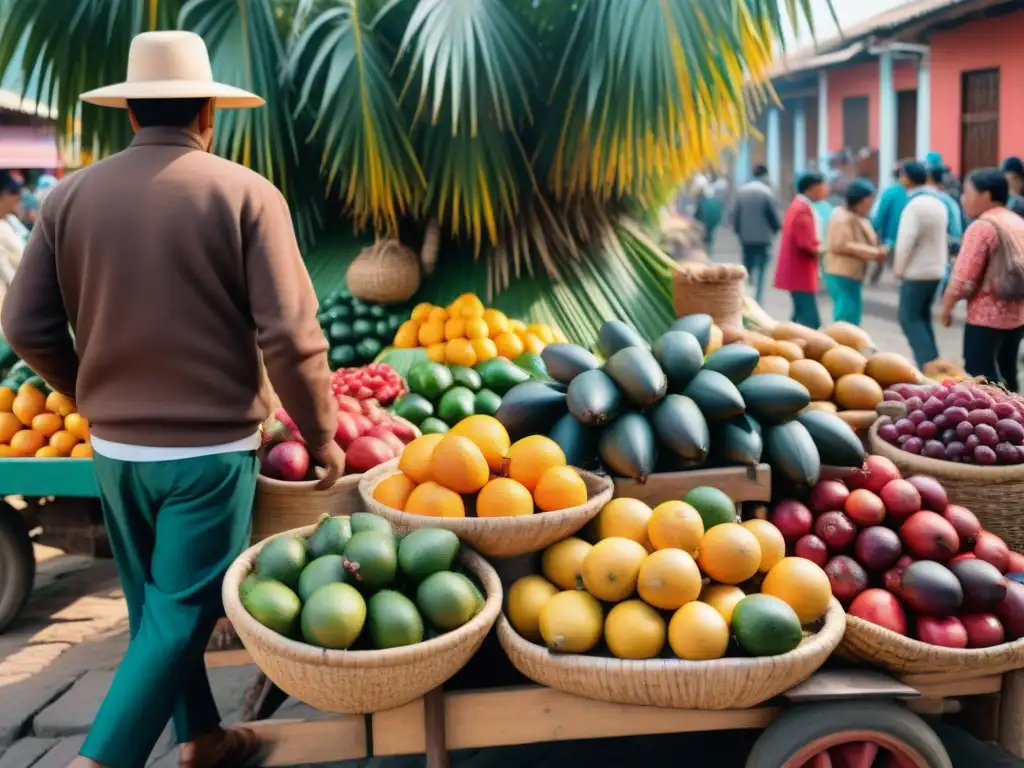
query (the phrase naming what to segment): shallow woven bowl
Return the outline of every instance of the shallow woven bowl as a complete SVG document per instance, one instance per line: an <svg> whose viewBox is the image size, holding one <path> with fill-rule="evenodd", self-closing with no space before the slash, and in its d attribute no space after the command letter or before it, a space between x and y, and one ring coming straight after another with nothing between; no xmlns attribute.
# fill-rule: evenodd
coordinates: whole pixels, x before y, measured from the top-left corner
<svg viewBox="0 0 1024 768"><path fill-rule="evenodd" d="M595 656L551 653L544 647L526 640L517 633L503 614L498 621L497 631L500 643L513 664L521 673L540 684L578 696L612 703L687 709L733 709L753 707L785 691L810 677L828 658L842 638L846 622L843 607L833 598L820 629L791 652L773 657L749 658L727 658L700 662L686 661L674 658L637 661Z"/></svg>
<svg viewBox="0 0 1024 768"><path fill-rule="evenodd" d="M479 552L490 557L513 557L539 551L579 531L611 500L614 486L611 479L578 469L587 487L589 499L585 505L552 512L542 512L524 516L484 518L442 518L410 514L385 506L373 499L372 495L377 485L397 471L398 460L393 460L365 472L358 488L366 510L387 519L400 535L414 529L427 528L445 528L457 534L459 538L469 543Z"/></svg>
<svg viewBox="0 0 1024 768"><path fill-rule="evenodd" d="M256 543L276 534L317 523L323 514L335 515L349 515L363 510L361 498L357 490L362 474L341 477L332 488L325 490L315 490L317 480L294 482L282 481L258 475L253 509L251 542Z"/></svg>
<svg viewBox="0 0 1024 768"><path fill-rule="evenodd" d="M477 651L500 613L502 601L501 582L494 569L480 556L463 547L460 556L462 563L478 577L487 596L483 611L462 627L422 643L384 651L348 651L326 650L288 639L259 624L241 605L238 587L252 569L264 542L247 549L229 568L223 583L222 596L227 616L255 664L282 690L301 701L323 711L347 714L363 714L398 707L416 699L445 682L461 669ZM306 536L313 531L313 526L290 532Z"/></svg>
<svg viewBox="0 0 1024 768"><path fill-rule="evenodd" d="M845 655L874 664L901 675L929 674L933 672L962 672L974 675L997 675L1011 670L1024 668L1024 639L988 648L945 648L908 637L854 616L846 616L846 631L839 649Z"/></svg>

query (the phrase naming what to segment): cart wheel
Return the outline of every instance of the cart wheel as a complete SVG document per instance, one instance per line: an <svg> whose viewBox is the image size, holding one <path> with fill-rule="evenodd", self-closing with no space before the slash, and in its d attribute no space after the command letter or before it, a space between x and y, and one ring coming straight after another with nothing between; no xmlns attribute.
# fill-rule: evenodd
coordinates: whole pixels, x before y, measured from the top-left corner
<svg viewBox="0 0 1024 768"><path fill-rule="evenodd" d="M952 762L937 735L922 719L894 703L875 701L822 703L790 709L768 727L755 744L746 763L746 768L871 768L876 765L891 768L952 768Z"/></svg>
<svg viewBox="0 0 1024 768"><path fill-rule="evenodd" d="M35 562L32 544L27 527L20 513L5 503L0 502L0 633L6 630L24 606L31 592L35 574Z"/></svg>

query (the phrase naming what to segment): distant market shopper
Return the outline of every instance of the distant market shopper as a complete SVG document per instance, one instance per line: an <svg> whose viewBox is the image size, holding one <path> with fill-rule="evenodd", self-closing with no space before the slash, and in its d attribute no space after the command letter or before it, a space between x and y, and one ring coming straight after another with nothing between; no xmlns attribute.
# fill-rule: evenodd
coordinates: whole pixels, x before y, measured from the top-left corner
<svg viewBox="0 0 1024 768"><path fill-rule="evenodd" d="M1001 167L1008 183L1010 195L1007 206L1012 212L1024 217L1024 161L1014 156L1006 159Z"/></svg>
<svg viewBox="0 0 1024 768"><path fill-rule="evenodd" d="M15 225L17 212L20 205L22 190L22 184L6 171L0 170L0 305L1 305L21 260L25 242L20 232Z"/></svg>
<svg viewBox="0 0 1024 768"><path fill-rule="evenodd" d="M773 242L782 225L775 194L768 180L768 169L763 165L754 166L752 180L739 187L729 218L730 223L740 241L744 265L748 272L749 283L754 287L754 297L760 304L763 300L766 274Z"/></svg>
<svg viewBox="0 0 1024 768"><path fill-rule="evenodd" d="M877 236L868 217L875 198L875 187L867 180L855 180L847 188L844 205L835 209L828 222L824 268L824 279L834 307L834 321L860 325L862 318L862 302L863 284L869 264L885 260L889 249L879 245Z"/></svg>
<svg viewBox="0 0 1024 768"><path fill-rule="evenodd" d="M890 247L889 263L893 258L902 212L908 201L908 195L907 190L901 179L902 169L907 161L902 161L893 171L893 183L882 191L878 198L875 210L872 217L872 222L881 244ZM875 268L870 278L872 284L878 284L887 262L880 262Z"/></svg>
<svg viewBox="0 0 1024 768"><path fill-rule="evenodd" d="M221 611L221 580L230 563L248 545L258 463L259 425L268 415L270 394L261 360L279 397L327 473L321 485L330 486L343 470L344 457L333 439L338 417L330 395L327 344L316 320L317 302L301 258L285 199L265 178L210 153L214 135L214 109L259 107L264 100L240 89L214 82L204 40L189 31L139 34L131 43L126 82L82 94L83 102L124 109L137 133L129 149L73 174L48 195L3 309L3 325L13 349L56 390L75 398L91 424L96 471L106 525L128 605L131 641L73 768L137 768L144 765L167 722L172 718L183 767L244 766L258 748L256 734L242 726L223 730L204 666L204 649Z"/></svg>
<svg viewBox="0 0 1024 768"><path fill-rule="evenodd" d="M828 188L821 173L806 173L797 183L798 194L787 209L782 226L782 234L774 283L776 288L790 293L793 304L792 320L812 328L820 327L820 318L816 298L818 286L819 261L821 246L817 216L813 204L828 197Z"/></svg>

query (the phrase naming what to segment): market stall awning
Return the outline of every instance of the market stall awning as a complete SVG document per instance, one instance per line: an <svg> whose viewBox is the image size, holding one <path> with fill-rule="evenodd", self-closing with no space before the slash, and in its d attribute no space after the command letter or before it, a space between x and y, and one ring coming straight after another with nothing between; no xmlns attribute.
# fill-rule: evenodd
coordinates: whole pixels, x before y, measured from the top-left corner
<svg viewBox="0 0 1024 768"><path fill-rule="evenodd" d="M29 128L21 126L0 126L0 169L55 169L62 165L55 135L52 129L44 128Z"/></svg>

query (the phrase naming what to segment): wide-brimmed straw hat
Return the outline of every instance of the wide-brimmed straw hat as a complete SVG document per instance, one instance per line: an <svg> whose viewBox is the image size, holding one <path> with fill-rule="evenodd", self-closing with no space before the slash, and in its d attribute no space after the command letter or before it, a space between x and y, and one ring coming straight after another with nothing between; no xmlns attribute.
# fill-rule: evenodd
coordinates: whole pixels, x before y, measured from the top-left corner
<svg viewBox="0 0 1024 768"><path fill-rule="evenodd" d="M81 101L107 107L126 108L128 99L178 99L213 98L216 108L227 109L259 107L265 103L263 98L239 88L214 81L208 50L203 39L194 33L183 31L144 32L133 38L129 52L126 78L124 82L95 89L81 95Z"/></svg>

